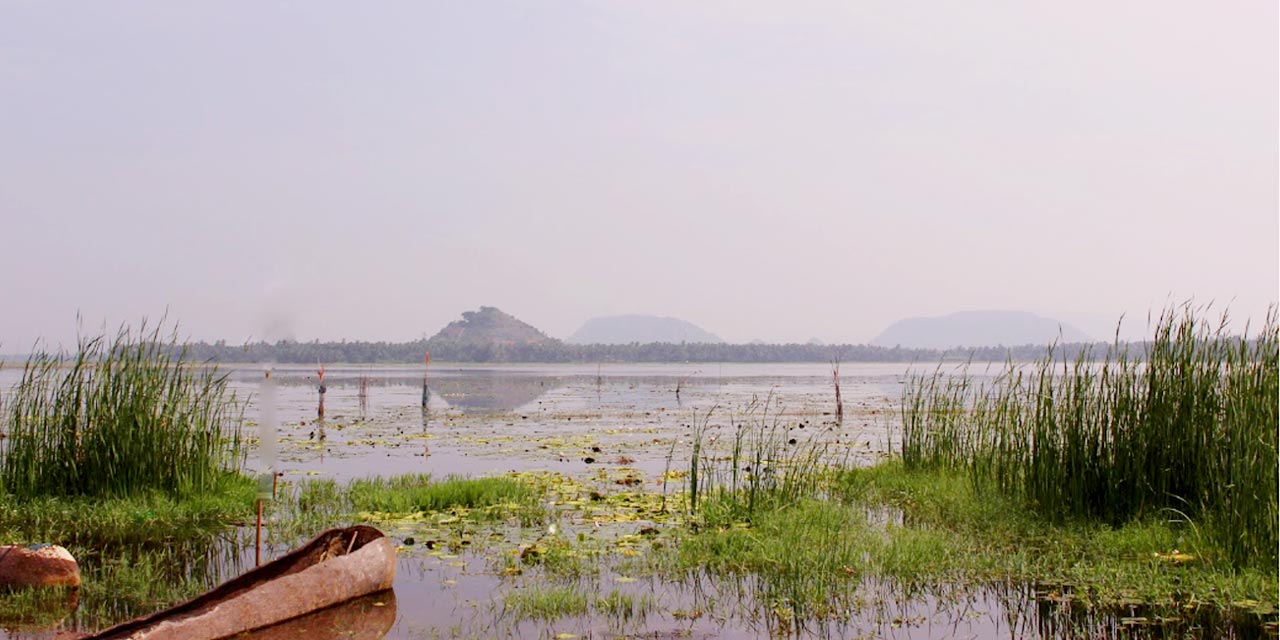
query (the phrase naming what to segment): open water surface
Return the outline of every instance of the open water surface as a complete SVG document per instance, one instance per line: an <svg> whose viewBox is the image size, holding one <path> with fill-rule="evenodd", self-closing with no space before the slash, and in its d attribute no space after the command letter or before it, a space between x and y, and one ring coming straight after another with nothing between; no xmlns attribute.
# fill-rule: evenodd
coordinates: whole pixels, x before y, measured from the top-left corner
<svg viewBox="0 0 1280 640"><path fill-rule="evenodd" d="M325 370L325 418L318 418L319 382L315 366L240 366L229 370L232 389L247 403L245 436L258 438L267 371L273 380L278 459L266 460L251 446L244 466L253 473L275 468L286 483L311 478L348 479L409 473L476 476L552 471L576 479L585 491L617 491L621 480L655 491L670 470L688 465L690 434L700 424L712 440L746 420L766 420L805 438L821 438L831 454L859 463L872 463L895 447L896 407L906 375L936 369L895 364L844 364L839 371L846 417L835 422L831 366L807 364L695 365L458 366L433 365L425 376L429 401L423 409L424 368L403 366L331 366ZM1027 585L913 588L864 579L845 618L800 626L772 614L754 580L697 580L684 584L631 576L614 566L577 584L602 595L616 591L648 605L634 615L568 617L549 622L519 620L504 605L507 594L540 586L536 575L513 577L496 568L492 554L463 550L452 554L418 544L402 546L394 593L362 599L309 622L274 631L270 637L324 637L316 629L347 629L332 637L409 638L489 637L602 638L749 638L791 634L847 638L984 638L1129 637L1140 611L1100 616L1057 606ZM253 566L252 531L242 529L218 540L206 554L218 565L213 574L223 580ZM566 516L557 521L559 536L597 536L598 523ZM615 536L632 535L650 522L613 523ZM8 389L18 378L20 369L0 369L0 389ZM969 374L996 375L1003 367L969 364ZM50 637L51 632L11 632L9 637ZM388 532L400 543L414 529ZM267 547L268 560L289 549Z"/></svg>

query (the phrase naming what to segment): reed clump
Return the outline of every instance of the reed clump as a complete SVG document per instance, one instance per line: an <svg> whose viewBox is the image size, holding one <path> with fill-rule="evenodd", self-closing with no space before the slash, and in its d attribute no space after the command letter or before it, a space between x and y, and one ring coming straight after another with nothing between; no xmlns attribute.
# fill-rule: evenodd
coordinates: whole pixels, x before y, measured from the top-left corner
<svg viewBox="0 0 1280 640"><path fill-rule="evenodd" d="M1275 566L1280 538L1277 534L1277 398L1280 393L1280 345L1274 307L1256 336L1229 334L1225 315L1217 324L1206 320L1204 309L1188 305L1162 313L1150 342L1132 346L1117 342L1098 359L1086 351L1070 362L1053 352L1030 367L1011 363L994 381L983 383L966 372L915 377L905 387L902 404L902 457L907 469L965 469L977 488L1000 490L1049 520L1094 519L1117 527L1137 518L1157 517L1179 520L1210 538L1220 553L1235 566Z"/></svg>
<svg viewBox="0 0 1280 640"><path fill-rule="evenodd" d="M410 474L389 478L375 477L352 481L347 488L347 494L353 508L362 511L373 511L395 513L407 513L448 510L457 508L468 509L480 509L497 505L508 505L512 507L537 505L537 495L532 488L513 479L500 477L474 478L451 476L436 482L428 474Z"/></svg>
<svg viewBox="0 0 1280 640"><path fill-rule="evenodd" d="M126 497L156 490L171 495L191 495L216 490L223 476L240 470L242 407L229 390L226 375L192 361L175 333L164 334L159 326L148 330L145 322L136 332L124 327L111 339L104 335L79 338L75 354L38 351L27 359L20 382L14 387L4 408L6 438L0 454L0 481L4 492L19 498L58 496Z"/></svg>
<svg viewBox="0 0 1280 640"><path fill-rule="evenodd" d="M802 499L817 496L822 492L823 472L833 468L826 442L812 435L798 441L791 425L786 424L773 406L775 398L771 395L762 401L754 399L742 415L730 416L731 430L727 435L720 427L711 425L711 419L718 407L714 407L693 425L692 448L687 474L688 487L687 498L689 512L698 515L707 526L718 526L736 522L748 522L761 514L789 506ZM718 442L722 437L728 441L722 444Z"/></svg>

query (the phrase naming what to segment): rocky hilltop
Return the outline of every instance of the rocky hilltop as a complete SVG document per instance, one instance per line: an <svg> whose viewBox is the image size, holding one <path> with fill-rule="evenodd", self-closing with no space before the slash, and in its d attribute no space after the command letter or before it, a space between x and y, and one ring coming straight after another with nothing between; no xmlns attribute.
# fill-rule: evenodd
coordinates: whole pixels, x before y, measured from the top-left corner
<svg viewBox="0 0 1280 640"><path fill-rule="evenodd" d="M721 338L689 322L675 318L644 315L624 315L590 319L566 341L571 344L592 344L673 343L722 343Z"/></svg>
<svg viewBox="0 0 1280 640"><path fill-rule="evenodd" d="M462 319L450 323L431 338L428 343L439 345L499 345L503 346L543 344L557 342L536 328L494 307L483 306L477 311L470 311L462 313Z"/></svg>

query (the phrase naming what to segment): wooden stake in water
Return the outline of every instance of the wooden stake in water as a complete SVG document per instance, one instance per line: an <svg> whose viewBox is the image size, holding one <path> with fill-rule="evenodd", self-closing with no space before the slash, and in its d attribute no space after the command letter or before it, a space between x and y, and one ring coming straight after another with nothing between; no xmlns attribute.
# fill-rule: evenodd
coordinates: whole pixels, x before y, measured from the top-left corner
<svg viewBox="0 0 1280 640"><path fill-rule="evenodd" d="M325 407L324 402L327 389L324 383L324 379L325 369L323 364L320 364L318 369L319 385L319 394L318 417L322 419L325 415Z"/></svg>
<svg viewBox="0 0 1280 640"><path fill-rule="evenodd" d="M424 372L422 392L421 405L424 409L428 406L429 398L429 393L427 369L429 367L430 359L430 353L426 352L424 359Z"/></svg>
<svg viewBox="0 0 1280 640"><path fill-rule="evenodd" d="M835 400L836 404L835 411L837 423L842 424L843 420L843 404L841 395L840 378L839 369L840 371L840 359L836 358L832 360L832 371L835 393Z"/></svg>
<svg viewBox="0 0 1280 640"><path fill-rule="evenodd" d="M359 382L359 391L358 393L360 416L362 420L367 416L368 402L368 386L369 380L367 376L361 376Z"/></svg>

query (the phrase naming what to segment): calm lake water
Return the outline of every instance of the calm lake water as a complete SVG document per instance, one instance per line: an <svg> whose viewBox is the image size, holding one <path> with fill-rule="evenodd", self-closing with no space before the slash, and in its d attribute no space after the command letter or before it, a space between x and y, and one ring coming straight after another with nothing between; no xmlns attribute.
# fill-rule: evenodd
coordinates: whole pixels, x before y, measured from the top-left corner
<svg viewBox="0 0 1280 640"><path fill-rule="evenodd" d="M422 408L424 368L404 366L333 366L326 368L325 418L317 419L318 378L314 367L271 366L272 391L264 387L267 366L231 367L231 387L246 404L246 437L275 439L275 458L252 446L245 462L250 473L275 468L289 482L315 478L348 479L409 473L479 476L524 472L554 472L581 484L582 490L617 491L620 477L653 490L670 469L687 465L692 425L702 425L712 439L747 420L772 421L806 438L821 438L832 454L857 463L873 463L895 447L896 407L907 374L933 372L937 367L854 363L839 369L846 418L836 423L831 366L812 364L465 366L433 365L427 374L428 404ZM759 613L768 609L753 581L696 580L689 584L631 577L615 565L579 580L577 587L604 595L616 590L650 606L631 619L584 615L545 622L517 619L503 604L512 593L548 586L536 574L513 577L500 571L494 553L428 551L421 544L402 548L393 598L353 604L346 613L361 627L393 639L453 637L547 637L753 638L785 632ZM991 638L1060 637L1065 622L1113 632L1120 628L1118 618L1087 619L1044 605L1026 585L999 585L964 589L942 585L905 592L900 585L864 581L857 591L860 604L845 620L807 627L805 636L898 638ZM217 574L225 578L253 566L252 536L242 529L216 544ZM564 513L557 536L602 536L597 524ZM13 367L0 370L0 388L9 389L21 372ZM1004 365L969 365L970 374L996 375ZM633 534L648 522L614 524L618 536ZM265 403L273 404L276 429L261 427ZM388 533L399 542L416 530L409 525ZM272 558L289 550L284 546L266 550Z"/></svg>

